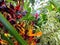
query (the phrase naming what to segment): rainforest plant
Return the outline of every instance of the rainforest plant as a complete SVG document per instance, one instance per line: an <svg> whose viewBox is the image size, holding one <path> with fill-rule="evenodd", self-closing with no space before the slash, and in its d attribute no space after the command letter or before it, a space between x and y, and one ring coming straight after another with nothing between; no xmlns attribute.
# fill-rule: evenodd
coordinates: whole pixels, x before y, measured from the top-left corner
<svg viewBox="0 0 60 45"><path fill-rule="evenodd" d="M0 40L1 44L12 45L60 45L60 37L59 39L60 35L59 36L60 33L60 1L58 0L50 0L46 1L40 0L40 4L38 0L37 2L39 3L39 5L35 10L35 6L36 0L1 0L0 3L0 30L1 34L0 32L1 35L1 39Z"/></svg>

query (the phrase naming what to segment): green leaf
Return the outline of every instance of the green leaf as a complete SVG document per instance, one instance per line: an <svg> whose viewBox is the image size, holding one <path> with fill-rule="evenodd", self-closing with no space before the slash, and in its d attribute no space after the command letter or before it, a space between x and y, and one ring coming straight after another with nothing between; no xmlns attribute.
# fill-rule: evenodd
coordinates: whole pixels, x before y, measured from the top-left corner
<svg viewBox="0 0 60 45"><path fill-rule="evenodd" d="M4 16L0 13L0 21L5 27L9 32L10 34L14 36L17 41L18 41L20 45L28 45L25 40L21 37L13 26L8 22Z"/></svg>
<svg viewBox="0 0 60 45"><path fill-rule="evenodd" d="M52 0L50 1L52 5L53 4L58 12L60 12L60 1L58 0Z"/></svg>
<svg viewBox="0 0 60 45"><path fill-rule="evenodd" d="M50 3L49 7L48 5L47 8L50 12L51 11L55 8L53 4Z"/></svg>
<svg viewBox="0 0 60 45"><path fill-rule="evenodd" d="M13 0L6 0L7 2L11 2Z"/></svg>
<svg viewBox="0 0 60 45"><path fill-rule="evenodd" d="M30 7L28 8L27 9L29 15L31 12L31 8Z"/></svg>
<svg viewBox="0 0 60 45"><path fill-rule="evenodd" d="M37 22L37 25L40 26L43 24L45 24L47 21L47 15L43 13L41 15L40 13L40 18Z"/></svg>
<svg viewBox="0 0 60 45"><path fill-rule="evenodd" d="M34 4L35 0L29 0L29 1L33 6Z"/></svg>

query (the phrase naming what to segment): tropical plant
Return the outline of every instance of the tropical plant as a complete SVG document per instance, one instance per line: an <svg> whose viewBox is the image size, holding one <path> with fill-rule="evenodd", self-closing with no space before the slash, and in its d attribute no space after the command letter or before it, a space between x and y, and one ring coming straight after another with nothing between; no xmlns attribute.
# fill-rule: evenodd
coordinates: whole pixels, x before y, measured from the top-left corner
<svg viewBox="0 0 60 45"><path fill-rule="evenodd" d="M42 0L38 0L37 2L39 3L37 9L35 6L36 0L23 0L25 1L21 0L19 1L15 0L15 1L10 0L6 0L7 5L3 4L6 2L3 3L0 2L1 3L0 5L0 12L1 12L0 15L0 23L1 21L0 27L0 31L3 30L3 32L2 34L1 32L2 39L8 41L9 44L10 42L10 45L14 45L14 42L9 38L13 37L15 40L16 41L19 43L16 45L20 45L18 44L23 45L60 45L60 37L59 39L60 35L59 36L60 32L60 1L58 0L46 0L48 1ZM8 38L4 32L5 31L7 30L9 35ZM4 9L3 11L1 7L4 7L2 8ZM9 4L8 3L10 3L10 7ZM9 18L6 17L9 16ZM1 4L3 5L1 6Z"/></svg>

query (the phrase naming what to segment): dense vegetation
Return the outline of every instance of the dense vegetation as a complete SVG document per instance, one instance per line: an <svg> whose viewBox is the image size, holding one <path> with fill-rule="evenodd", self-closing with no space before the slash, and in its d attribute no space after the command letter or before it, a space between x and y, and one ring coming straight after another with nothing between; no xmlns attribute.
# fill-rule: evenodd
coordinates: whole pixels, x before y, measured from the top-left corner
<svg viewBox="0 0 60 45"><path fill-rule="evenodd" d="M10 45L60 45L60 34L59 36L60 32L60 0L46 0L48 1L42 0L37 1L33 0L1 0L0 3L0 32L1 36L0 34L1 39L0 40L1 44ZM38 1L38 5L37 3Z"/></svg>

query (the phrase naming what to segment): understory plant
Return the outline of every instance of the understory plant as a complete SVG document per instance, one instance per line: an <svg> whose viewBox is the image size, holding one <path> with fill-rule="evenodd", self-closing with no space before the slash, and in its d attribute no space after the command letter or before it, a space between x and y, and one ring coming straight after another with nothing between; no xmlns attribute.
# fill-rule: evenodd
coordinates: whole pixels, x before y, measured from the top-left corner
<svg viewBox="0 0 60 45"><path fill-rule="evenodd" d="M4 3L6 2L2 3L2 6L0 6L1 7L3 7L3 11L2 12L2 8L0 8L0 13L1 11L0 16L0 24L1 22L0 27L0 31L3 30L3 31L3 35L1 32L1 36L5 38L2 38L2 40L6 40L9 44L10 42L10 45L15 45L13 41L13 40L9 38L13 37L13 38L16 42L17 44L16 45L60 45L60 1L58 0L50 0L46 1L40 0L39 7L38 6L35 10L35 5L36 1L35 0L31 1L33 0L23 0L25 1L21 0L19 1L13 0L15 1L9 0L7 0L6 3L11 3L10 4L10 7L9 4L5 5ZM4 31L6 31L6 29L8 33L5 33ZM10 18L7 17L8 15L9 17Z"/></svg>

